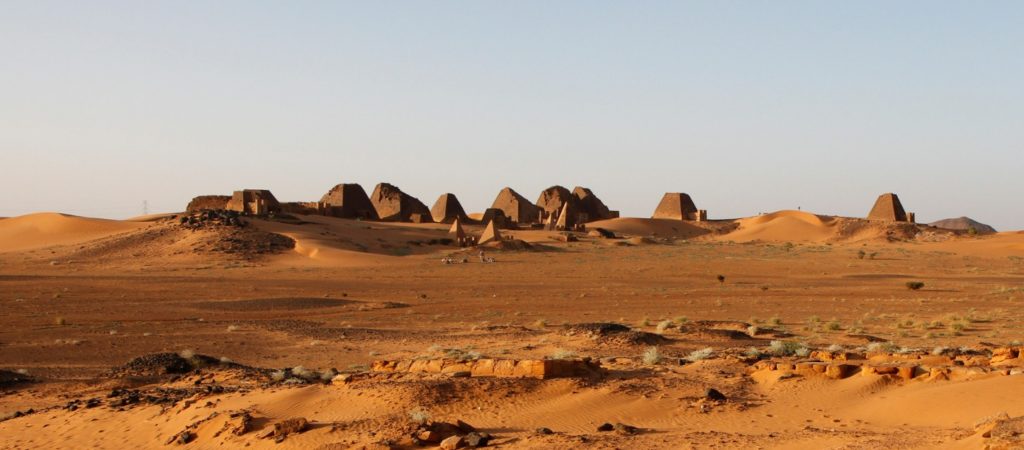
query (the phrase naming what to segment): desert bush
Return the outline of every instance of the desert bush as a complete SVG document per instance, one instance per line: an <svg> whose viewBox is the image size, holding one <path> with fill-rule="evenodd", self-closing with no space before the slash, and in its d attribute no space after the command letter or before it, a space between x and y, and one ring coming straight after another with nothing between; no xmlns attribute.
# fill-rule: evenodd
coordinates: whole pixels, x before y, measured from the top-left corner
<svg viewBox="0 0 1024 450"><path fill-rule="evenodd" d="M714 351L711 347L707 347L702 349L696 350L687 355L684 359L691 363L694 362L706 359L713 355Z"/></svg>
<svg viewBox="0 0 1024 450"><path fill-rule="evenodd" d="M966 328L966 324L962 322L958 321L956 322L952 322L949 326L949 330L956 335L961 334Z"/></svg>
<svg viewBox="0 0 1024 450"><path fill-rule="evenodd" d="M648 365L655 365L660 363L663 359L658 348L654 346L651 346L646 349L642 356L643 362Z"/></svg>
<svg viewBox="0 0 1024 450"><path fill-rule="evenodd" d="M866 351L869 353L883 352L888 353L896 352L899 348L898 346L890 342L871 342L866 347Z"/></svg>
<svg viewBox="0 0 1024 450"><path fill-rule="evenodd" d="M307 380L309 380L317 377L317 373L304 367L300 365L301 366L296 366L291 369L291 374L296 377Z"/></svg>
<svg viewBox="0 0 1024 450"><path fill-rule="evenodd" d="M910 290L915 290L913 291L919 290L925 286L925 283L924 283L920 281L910 281L905 284L905 286Z"/></svg>
<svg viewBox="0 0 1024 450"><path fill-rule="evenodd" d="M412 422L418 424L423 424L427 422L431 419L431 415L427 412L421 408L416 408L409 411L409 417Z"/></svg>
<svg viewBox="0 0 1024 450"><path fill-rule="evenodd" d="M768 353L774 356L798 356L801 354L807 354L810 350L802 343L792 341L772 340L767 349Z"/></svg>
<svg viewBox="0 0 1024 450"><path fill-rule="evenodd" d="M550 359L561 360L571 359L576 357L576 353L570 350L564 349L558 349L550 355Z"/></svg>
<svg viewBox="0 0 1024 450"><path fill-rule="evenodd" d="M657 326L656 327L656 332L660 334L663 334L666 330L672 326L672 321L668 320L662 320L664 321L659 322Z"/></svg>

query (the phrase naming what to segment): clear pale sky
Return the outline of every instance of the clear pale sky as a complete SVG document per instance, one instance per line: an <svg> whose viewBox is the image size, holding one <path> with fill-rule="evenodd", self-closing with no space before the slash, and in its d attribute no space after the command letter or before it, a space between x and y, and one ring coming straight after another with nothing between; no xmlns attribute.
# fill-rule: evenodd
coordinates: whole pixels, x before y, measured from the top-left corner
<svg viewBox="0 0 1024 450"><path fill-rule="evenodd" d="M195 194L227 194L238 188L268 188L282 201L316 200L337 182L359 182L369 192L378 181L392 182L430 206L442 192L454 192L469 211L482 211L506 184L532 200L548 185L587 186L623 215L648 217L665 191L686 191L715 219L800 207L816 213L865 216L878 194L894 191L921 222L966 215L1004 230L1024 228L1024 2L812 1L603 2L593 1L326 2L240 1L3 1L0 23L0 217L44 210L113 218L141 215L144 199L152 212L180 211Z"/></svg>

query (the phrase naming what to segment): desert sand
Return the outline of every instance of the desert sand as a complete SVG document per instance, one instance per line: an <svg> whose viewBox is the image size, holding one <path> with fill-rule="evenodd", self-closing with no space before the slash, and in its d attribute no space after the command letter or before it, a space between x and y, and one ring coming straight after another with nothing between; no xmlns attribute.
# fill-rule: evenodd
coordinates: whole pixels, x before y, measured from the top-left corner
<svg viewBox="0 0 1024 450"><path fill-rule="evenodd" d="M0 219L0 448L437 448L441 437L507 449L594 448L1015 448L1024 412L1024 339L1018 306L1024 299L1024 233L973 235L917 225L781 211L755 217L701 222L665 219L616 218L587 223L588 232L500 230L509 240L486 245L484 264L477 249L452 246L445 223L385 223L311 215L244 219L245 226L184 227L173 214L114 221L47 213ZM467 233L480 235L483 224L465 224Z"/></svg>

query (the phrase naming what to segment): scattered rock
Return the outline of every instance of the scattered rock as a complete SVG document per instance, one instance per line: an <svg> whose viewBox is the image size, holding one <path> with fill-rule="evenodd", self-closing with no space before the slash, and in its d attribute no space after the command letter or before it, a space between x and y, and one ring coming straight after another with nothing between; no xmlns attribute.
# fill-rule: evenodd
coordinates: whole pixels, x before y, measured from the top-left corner
<svg viewBox="0 0 1024 450"><path fill-rule="evenodd" d="M196 435L190 431L186 430L177 435L175 441L178 445L182 445L187 444L193 441L196 437Z"/></svg>
<svg viewBox="0 0 1024 450"><path fill-rule="evenodd" d="M227 431L237 436L243 435L244 434L251 430L253 418L248 412L243 411L230 414L230 419L226 422L222 431Z"/></svg>
<svg viewBox="0 0 1024 450"><path fill-rule="evenodd" d="M708 388L705 393L705 398L709 400L718 401L725 401L727 400L726 396L716 389L712 388Z"/></svg>
<svg viewBox="0 0 1024 450"><path fill-rule="evenodd" d="M621 423L616 423L613 427L614 431L620 434L626 435L630 435L635 434L639 432L639 428L629 425Z"/></svg>
<svg viewBox="0 0 1024 450"><path fill-rule="evenodd" d="M550 435L554 433L551 429L544 427L540 427L542 428L538 428L535 430L535 434L540 435Z"/></svg>
<svg viewBox="0 0 1024 450"><path fill-rule="evenodd" d="M462 436L454 435L456 436L451 436L441 441L440 446L441 450L453 450L461 448L465 445L464 439Z"/></svg>
<svg viewBox="0 0 1024 450"><path fill-rule="evenodd" d="M291 418L274 424L273 432L271 435L278 443L289 435L301 433L308 428L309 423L306 418L299 417L295 418Z"/></svg>
<svg viewBox="0 0 1024 450"><path fill-rule="evenodd" d="M600 432L604 432L613 431L616 427L610 423L605 423L597 427L597 431Z"/></svg>
<svg viewBox="0 0 1024 450"><path fill-rule="evenodd" d="M464 443L470 447L486 447L491 439L491 436L487 433L480 433L475 431L468 433L464 438Z"/></svg>

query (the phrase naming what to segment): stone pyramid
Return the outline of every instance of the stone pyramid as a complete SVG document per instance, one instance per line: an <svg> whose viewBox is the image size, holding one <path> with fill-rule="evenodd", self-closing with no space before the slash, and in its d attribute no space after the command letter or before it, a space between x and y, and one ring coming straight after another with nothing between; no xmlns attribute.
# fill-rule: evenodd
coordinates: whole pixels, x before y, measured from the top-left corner
<svg viewBox="0 0 1024 450"><path fill-rule="evenodd" d="M478 239L478 244L483 244L494 241L498 242L503 239L501 234L499 230L495 225L493 221L489 222L479 240Z"/></svg>
<svg viewBox="0 0 1024 450"><path fill-rule="evenodd" d="M698 211L693 201L689 195L684 193L667 193L666 192L651 218L660 219L687 220L696 220Z"/></svg>
<svg viewBox="0 0 1024 450"><path fill-rule="evenodd" d="M463 239L466 235L459 218L456 218L453 222L450 228L448 233L455 236L458 239Z"/></svg>
<svg viewBox="0 0 1024 450"><path fill-rule="evenodd" d="M434 221L440 223L449 223L458 220L467 220L468 218L461 204L455 195L450 193L445 193L439 197L431 209L431 215Z"/></svg>
<svg viewBox="0 0 1024 450"><path fill-rule="evenodd" d="M908 221L908 217L897 195L893 193L885 193L878 197L868 216L868 220L878 220L896 222L904 222Z"/></svg>

